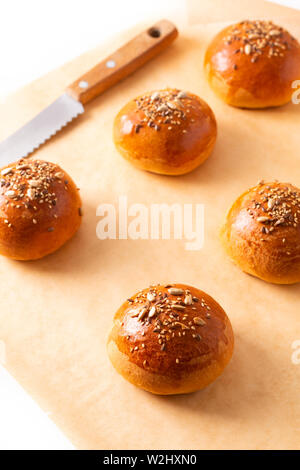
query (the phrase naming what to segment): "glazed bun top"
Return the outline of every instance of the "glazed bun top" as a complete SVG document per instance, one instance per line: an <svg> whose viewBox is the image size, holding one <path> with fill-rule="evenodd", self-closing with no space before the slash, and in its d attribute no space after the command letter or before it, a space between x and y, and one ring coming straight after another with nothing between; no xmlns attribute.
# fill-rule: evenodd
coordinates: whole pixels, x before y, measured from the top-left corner
<svg viewBox="0 0 300 470"><path fill-rule="evenodd" d="M250 235L258 240L272 242L272 250L274 250L274 244L282 246L282 251L289 255L297 249L300 249L300 189L288 183L273 182L267 183L261 181L258 185L252 188L242 195L233 206L230 212L230 222L235 224L235 229L246 236Z"/></svg>
<svg viewBox="0 0 300 470"><path fill-rule="evenodd" d="M0 254L16 259L36 259L56 250L72 236L79 227L81 220L81 200L76 186L67 173L56 164L40 160L24 159L10 165L0 170Z"/></svg>
<svg viewBox="0 0 300 470"><path fill-rule="evenodd" d="M226 221L221 231L221 238L228 253L235 262L246 272L269 282L280 284L289 284L300 282L300 189L288 183L274 182L268 183L262 182L243 193L233 204L227 216Z"/></svg>
<svg viewBox="0 0 300 470"><path fill-rule="evenodd" d="M65 196L63 207L56 203L61 199L61 195L66 193L70 180L64 171L57 165L49 162L38 160L21 160L2 169L0 179L0 204L3 210L5 208L8 225L12 224L16 216L23 210L31 209L31 212L26 212L26 218L24 213L22 217L26 222L30 218L33 225L38 224L41 220L45 218L45 214L49 213L49 221L53 218L53 222L59 216L61 211L65 210L66 200ZM56 206L56 210L51 212Z"/></svg>
<svg viewBox="0 0 300 470"><path fill-rule="evenodd" d="M207 51L205 62L209 78L213 86L230 104L248 107L263 107L280 105L289 101L293 90L291 86L293 81L299 79L300 73L300 46L298 42L288 31L270 21L243 21L228 27L222 31L214 38Z"/></svg>
<svg viewBox="0 0 300 470"><path fill-rule="evenodd" d="M136 166L145 170L165 174L182 174L191 171L199 165L210 155L215 143L217 131L216 119L213 112L206 102L197 96L189 92L176 89L166 89L148 92L128 102L120 111L116 117L114 124L114 140L117 147L123 156Z"/></svg>
<svg viewBox="0 0 300 470"><path fill-rule="evenodd" d="M183 134L187 133L195 122L199 119L199 114L203 114L203 109L204 101L194 94L176 89L166 89L164 90L158 90L146 93L138 97L131 102L130 108L132 120L124 119L124 133L129 133L133 129L135 133L139 133L144 128L151 128L155 132L161 131L170 136L177 132ZM205 102L205 111L207 106Z"/></svg>
<svg viewBox="0 0 300 470"><path fill-rule="evenodd" d="M225 35L223 31L223 46L227 51L228 55L233 53L236 57L236 62L247 63L257 63L259 59L270 58L268 59L284 58L291 54L294 49L299 49L299 44L295 38L286 30L270 21L243 21L227 28Z"/></svg>
<svg viewBox="0 0 300 470"><path fill-rule="evenodd" d="M190 372L204 368L206 364L220 360L225 350L233 345L233 335L230 322L221 306L211 297L202 291L183 284L155 285L141 291L126 301L116 313L111 337L121 352L128 356L130 361L143 368L158 374L173 377L182 372Z"/></svg>

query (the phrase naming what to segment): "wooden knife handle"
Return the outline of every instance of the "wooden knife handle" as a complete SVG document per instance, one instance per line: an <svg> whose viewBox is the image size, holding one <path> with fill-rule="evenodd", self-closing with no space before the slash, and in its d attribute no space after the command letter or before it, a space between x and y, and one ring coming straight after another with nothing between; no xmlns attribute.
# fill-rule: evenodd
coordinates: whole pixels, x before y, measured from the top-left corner
<svg viewBox="0 0 300 470"><path fill-rule="evenodd" d="M74 98L84 104L88 102L132 73L167 47L177 37L178 32L174 24L166 20L161 20L151 27L134 38L85 74L68 87L67 92Z"/></svg>

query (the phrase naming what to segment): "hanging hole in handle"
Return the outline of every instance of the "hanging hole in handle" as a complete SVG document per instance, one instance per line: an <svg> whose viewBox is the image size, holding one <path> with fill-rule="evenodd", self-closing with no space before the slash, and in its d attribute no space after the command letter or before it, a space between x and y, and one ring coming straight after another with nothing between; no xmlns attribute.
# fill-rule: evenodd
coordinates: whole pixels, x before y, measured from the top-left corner
<svg viewBox="0 0 300 470"><path fill-rule="evenodd" d="M154 27L152 27L148 30L148 33L151 37L155 38L159 38L161 36L161 32L158 28Z"/></svg>

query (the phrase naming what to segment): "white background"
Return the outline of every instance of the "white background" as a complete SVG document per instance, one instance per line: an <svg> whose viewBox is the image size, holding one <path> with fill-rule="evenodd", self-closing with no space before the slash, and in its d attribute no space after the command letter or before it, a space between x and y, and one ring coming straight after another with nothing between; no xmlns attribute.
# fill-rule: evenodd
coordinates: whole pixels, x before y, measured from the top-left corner
<svg viewBox="0 0 300 470"><path fill-rule="evenodd" d="M8 94L89 49L93 48L116 33L143 21L155 21L164 17L172 19L179 18L183 24L186 17L185 0L33 0L1 0L0 48L1 52L0 83L0 103ZM0 364L0 449L73 449L72 445L55 426L46 413L42 412L39 408ZM276 2L300 9L300 0L280 0Z"/></svg>

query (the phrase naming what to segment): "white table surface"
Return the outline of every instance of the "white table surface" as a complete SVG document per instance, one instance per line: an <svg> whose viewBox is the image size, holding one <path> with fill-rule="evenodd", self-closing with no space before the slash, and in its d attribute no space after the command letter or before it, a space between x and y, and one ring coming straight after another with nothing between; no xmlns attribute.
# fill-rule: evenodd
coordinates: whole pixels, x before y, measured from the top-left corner
<svg viewBox="0 0 300 470"><path fill-rule="evenodd" d="M182 25L186 20L185 0L152 0L148 2L141 0L25 0L6 0L1 3L1 24L0 33L1 55L0 82L0 102L10 93L87 50L92 48L116 33L143 21L151 22L165 17L175 21L179 17ZM72 445L49 418L10 375L1 364L5 358L0 345L0 449L73 449ZM300 9L300 0L278 0L277 3Z"/></svg>

